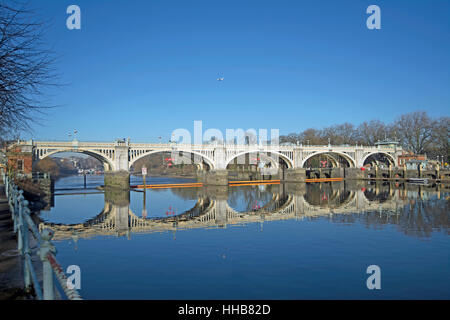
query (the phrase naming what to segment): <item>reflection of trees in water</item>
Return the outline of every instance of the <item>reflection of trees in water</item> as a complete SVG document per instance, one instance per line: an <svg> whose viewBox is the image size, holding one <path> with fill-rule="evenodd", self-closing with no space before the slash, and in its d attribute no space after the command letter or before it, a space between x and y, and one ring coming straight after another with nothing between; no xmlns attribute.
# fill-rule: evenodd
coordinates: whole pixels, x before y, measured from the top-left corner
<svg viewBox="0 0 450 320"><path fill-rule="evenodd" d="M426 201L420 200L410 201L410 204L405 206L400 210L401 214L399 217L398 225L401 231L408 235L411 235L419 237L429 237L432 231L439 231L444 232L449 236L449 214L450 205L449 201L444 201L436 199Z"/></svg>
<svg viewBox="0 0 450 320"><path fill-rule="evenodd" d="M409 199L403 206L398 208L397 212L382 210L384 211L370 211L359 214L352 214L334 215L328 218L334 222L350 224L358 222L362 224L367 228L380 229L389 224L396 225L399 230L407 235L421 238L426 237L430 237L433 231L443 232L448 235L450 234L449 229L449 222L450 202L438 199L425 200L417 199Z"/></svg>
<svg viewBox="0 0 450 320"><path fill-rule="evenodd" d="M265 190L260 190L259 186L251 187L235 187L229 188L228 199L228 205L234 209L238 207L242 202L244 205L244 211L252 211L253 207L256 203L261 207L265 206L269 202L273 199L273 193L277 193L278 191L275 186L269 185L265 185Z"/></svg>

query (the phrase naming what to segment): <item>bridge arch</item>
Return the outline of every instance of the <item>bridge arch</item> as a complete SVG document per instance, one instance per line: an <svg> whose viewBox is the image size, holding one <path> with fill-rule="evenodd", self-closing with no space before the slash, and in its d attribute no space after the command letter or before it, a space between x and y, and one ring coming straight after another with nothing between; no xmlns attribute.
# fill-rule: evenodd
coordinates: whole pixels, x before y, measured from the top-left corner
<svg viewBox="0 0 450 320"><path fill-rule="evenodd" d="M204 155L199 152L191 150L185 150L179 149L175 150L171 149L165 149L161 150L154 150L147 152L135 157L129 161L129 167L133 166L136 161L146 156L157 153L164 153L169 152L167 153L177 152L175 153L184 152L196 155L200 157L207 163L211 170L215 169L214 161L208 157Z"/></svg>
<svg viewBox="0 0 450 320"><path fill-rule="evenodd" d="M387 156L387 158L394 167L395 165L395 158L390 154L386 152L378 151L377 152L373 152L369 153L365 156L363 158L361 161L361 165L364 166L365 161L371 156L378 155L382 155Z"/></svg>
<svg viewBox="0 0 450 320"><path fill-rule="evenodd" d="M348 162L350 168L351 167L356 167L356 162L352 157L347 154L343 152L335 151L329 151L325 150L323 151L313 152L315 153L311 154L304 159L302 161L301 167L303 168L306 162L310 159L318 155L324 154L328 154L331 158L333 154L337 154L341 156Z"/></svg>
<svg viewBox="0 0 450 320"><path fill-rule="evenodd" d="M265 153L268 158L269 158L268 153L273 154L275 154L281 158L286 164L288 168L294 168L293 161L280 152L272 151L248 150L249 151L247 151L241 152L233 156L229 159L227 160L225 164L225 168L235 159L239 157L247 154L256 153ZM273 158L270 159L274 160Z"/></svg>
<svg viewBox="0 0 450 320"><path fill-rule="evenodd" d="M352 205L356 197L356 192L352 190L345 190L342 193L340 189L334 190L330 189L331 192L327 193L324 192L323 195L319 195L319 197L314 198L308 191L302 196L305 205L313 211L321 208L338 209L342 209ZM311 185L311 187L315 188L315 185Z"/></svg>
<svg viewBox="0 0 450 320"><path fill-rule="evenodd" d="M94 150L89 150L76 148L67 148L63 149L58 149L46 152L39 156L39 149L36 151L38 155L37 158L36 162L44 159L52 155L59 153L71 152L72 153L80 153L91 156L92 157L98 160L104 165L105 169L105 171L114 170L115 168L113 161L101 153Z"/></svg>
<svg viewBox="0 0 450 320"><path fill-rule="evenodd" d="M293 204L294 197L291 195L286 195L284 196L273 194L273 198L262 206L255 208L251 210L245 211L238 210L232 207L227 200L226 207L227 205L227 211L233 213L234 215L251 214L249 215L262 214L272 215L275 214L285 211L283 210Z"/></svg>

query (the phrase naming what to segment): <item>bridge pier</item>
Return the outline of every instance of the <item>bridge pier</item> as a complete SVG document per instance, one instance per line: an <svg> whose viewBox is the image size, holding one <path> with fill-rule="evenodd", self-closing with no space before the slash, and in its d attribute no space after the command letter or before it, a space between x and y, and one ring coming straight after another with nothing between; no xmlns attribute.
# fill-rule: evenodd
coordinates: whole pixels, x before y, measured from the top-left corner
<svg viewBox="0 0 450 320"><path fill-rule="evenodd" d="M227 204L229 189L228 185L226 186L208 185L201 191L204 198L209 198L215 202L215 220L217 225L225 228L228 220L227 211L228 204Z"/></svg>
<svg viewBox="0 0 450 320"><path fill-rule="evenodd" d="M345 178L344 175L344 168L332 168L330 174L330 178Z"/></svg>
<svg viewBox="0 0 450 320"><path fill-rule="evenodd" d="M111 212L115 217L114 223L115 229L119 234L124 234L130 229L129 218L130 190L126 191L119 189L113 188L109 188L105 190L104 196L105 198L105 203L109 204Z"/></svg>
<svg viewBox="0 0 450 320"><path fill-rule="evenodd" d="M219 186L228 186L228 171L226 170L214 170L212 171L208 171L204 172L198 176L198 180L204 184L206 185Z"/></svg>
<svg viewBox="0 0 450 320"><path fill-rule="evenodd" d="M130 173L124 170L120 170L122 171L113 171L105 172L104 177L104 182L105 188L112 188L122 190L129 190L130 186Z"/></svg>
<svg viewBox="0 0 450 320"><path fill-rule="evenodd" d="M306 180L306 169L302 168L287 168L284 173L284 177L279 177L282 179L284 178L284 181L287 182L305 182Z"/></svg>
<svg viewBox="0 0 450 320"><path fill-rule="evenodd" d="M217 199L215 200L216 204L216 210L215 221L218 226L220 226L225 227L228 221L227 212L228 202L227 204L227 199Z"/></svg>
<svg viewBox="0 0 450 320"><path fill-rule="evenodd" d="M346 168L346 178L349 179L364 179L365 177L365 173L359 168Z"/></svg>
<svg viewBox="0 0 450 320"><path fill-rule="evenodd" d="M115 228L119 235L128 232L130 227L129 222L129 206L117 206L114 208L115 212Z"/></svg>
<svg viewBox="0 0 450 320"><path fill-rule="evenodd" d="M284 184L280 184L281 187L282 185L285 189L284 190L280 190L280 193L284 193L284 192L297 195L304 195L306 192L306 184L302 183L286 183Z"/></svg>

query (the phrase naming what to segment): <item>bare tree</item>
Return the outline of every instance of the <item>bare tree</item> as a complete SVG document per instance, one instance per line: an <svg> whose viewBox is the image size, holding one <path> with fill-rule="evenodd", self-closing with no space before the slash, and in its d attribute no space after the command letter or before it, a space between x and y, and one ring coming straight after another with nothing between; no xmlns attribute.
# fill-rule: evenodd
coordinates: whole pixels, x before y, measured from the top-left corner
<svg viewBox="0 0 450 320"><path fill-rule="evenodd" d="M322 131L311 128L309 128L305 130L299 135L301 141L306 145L310 144L311 145L320 145L325 144L325 143L324 139L320 136L322 135Z"/></svg>
<svg viewBox="0 0 450 320"><path fill-rule="evenodd" d="M444 156L446 163L449 159L450 153L450 117L442 117L437 119L434 124L432 128L432 144L430 150L427 151L427 154L431 155L431 157Z"/></svg>
<svg viewBox="0 0 450 320"><path fill-rule="evenodd" d="M381 141L388 135L389 129L387 125L382 122L378 120L371 120L371 121L360 124L357 130L358 132L358 136L360 143L367 145L374 145L377 141Z"/></svg>
<svg viewBox="0 0 450 320"><path fill-rule="evenodd" d="M377 141L381 141L386 138L391 139L398 140L405 150L418 154L425 153L432 159L438 156L444 156L448 162L450 161L450 117L443 117L436 119L432 119L423 111L417 111L402 115L393 123L386 124L378 120L372 120L362 123L356 128L350 123L335 125L321 129L317 129L309 128L298 134L292 133L286 136L280 136L281 142L293 142L300 141L305 145L309 144L314 145L326 145L330 139L331 144L348 144L361 143L367 145L374 145Z"/></svg>
<svg viewBox="0 0 450 320"><path fill-rule="evenodd" d="M425 111L418 111L402 115L395 121L394 126L401 143L406 149L411 151L416 154L423 154L430 147L432 140L432 132L434 121L429 117Z"/></svg>
<svg viewBox="0 0 450 320"><path fill-rule="evenodd" d="M296 144L299 139L300 139L298 134L294 133L291 133L286 136L280 136L280 143L289 143Z"/></svg>
<svg viewBox="0 0 450 320"><path fill-rule="evenodd" d="M36 120L36 116L48 107L44 100L43 88L55 85L57 76L53 68L55 61L54 53L46 47L43 34L45 30L45 24L38 19L33 11L26 8L24 4L14 1L0 0L0 136L7 136L25 130L30 130L30 124Z"/></svg>
<svg viewBox="0 0 450 320"><path fill-rule="evenodd" d="M353 124L347 123L342 123L344 124L335 125L325 128L321 132L322 140L328 143L328 139L330 139L330 143L335 145L348 144L353 144L357 141L355 140L356 136L356 131Z"/></svg>

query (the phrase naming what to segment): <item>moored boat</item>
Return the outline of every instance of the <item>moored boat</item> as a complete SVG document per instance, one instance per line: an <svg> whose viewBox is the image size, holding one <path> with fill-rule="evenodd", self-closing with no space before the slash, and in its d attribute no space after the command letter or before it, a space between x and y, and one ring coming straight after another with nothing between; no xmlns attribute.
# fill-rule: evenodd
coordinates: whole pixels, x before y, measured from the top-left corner
<svg viewBox="0 0 450 320"><path fill-rule="evenodd" d="M416 184L420 184L427 185L428 183L428 178L411 178L407 179L408 182Z"/></svg>

